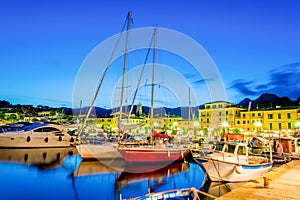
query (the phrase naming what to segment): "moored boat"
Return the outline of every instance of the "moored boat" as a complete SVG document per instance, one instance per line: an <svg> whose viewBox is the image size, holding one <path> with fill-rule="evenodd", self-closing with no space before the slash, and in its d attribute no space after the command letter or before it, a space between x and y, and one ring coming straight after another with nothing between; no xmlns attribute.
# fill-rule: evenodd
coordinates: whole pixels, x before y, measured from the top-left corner
<svg viewBox="0 0 300 200"><path fill-rule="evenodd" d="M232 142L221 142L216 144L216 148L212 153L206 154L202 154L203 156L199 156L201 154L197 154L198 156L193 156L194 160L202 166L212 181L237 182L249 181L258 177L267 172L271 169L272 165L272 161L265 157L253 156L248 156L248 148L246 143Z"/></svg>
<svg viewBox="0 0 300 200"><path fill-rule="evenodd" d="M190 151L188 147L187 146L165 145L147 145L149 146L129 147L118 147L118 150L123 157L126 162L141 163L156 163L160 162L171 163L175 161L181 160L185 158L189 153Z"/></svg>
<svg viewBox="0 0 300 200"><path fill-rule="evenodd" d="M64 125L60 125L47 123L41 124L34 124L22 127L13 131L6 131L0 134L0 148L38 148L69 147L77 144L77 140L76 137L72 136L67 133L67 129Z"/></svg>

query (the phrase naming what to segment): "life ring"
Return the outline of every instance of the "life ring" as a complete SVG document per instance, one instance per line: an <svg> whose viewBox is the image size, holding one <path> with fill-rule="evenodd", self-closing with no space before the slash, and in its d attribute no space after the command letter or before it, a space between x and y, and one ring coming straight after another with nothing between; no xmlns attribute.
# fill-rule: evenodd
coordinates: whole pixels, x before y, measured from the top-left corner
<svg viewBox="0 0 300 200"><path fill-rule="evenodd" d="M60 135L58 140L61 142L62 141L62 137Z"/></svg>
<svg viewBox="0 0 300 200"><path fill-rule="evenodd" d="M197 191L193 186L190 190L190 195L193 199L194 200L200 200L199 196L198 195Z"/></svg>
<svg viewBox="0 0 300 200"><path fill-rule="evenodd" d="M26 142L30 142L30 136L28 136L26 140L28 141Z"/></svg>
<svg viewBox="0 0 300 200"><path fill-rule="evenodd" d="M243 173L243 169L242 166L236 166L235 169L236 173L241 174Z"/></svg>
<svg viewBox="0 0 300 200"><path fill-rule="evenodd" d="M45 143L48 143L48 137L47 137L44 139Z"/></svg>

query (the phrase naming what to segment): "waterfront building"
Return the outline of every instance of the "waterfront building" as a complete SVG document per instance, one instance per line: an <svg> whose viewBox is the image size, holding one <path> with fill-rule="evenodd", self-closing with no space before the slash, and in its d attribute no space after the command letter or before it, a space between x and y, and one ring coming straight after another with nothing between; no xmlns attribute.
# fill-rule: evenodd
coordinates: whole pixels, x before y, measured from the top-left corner
<svg viewBox="0 0 300 200"><path fill-rule="evenodd" d="M299 122L300 116L299 108L295 107L282 108L280 107L273 109L257 109L253 110L242 108L228 102L222 101L213 102L204 104L204 108L199 109L199 128L206 130L216 135L223 133L256 132L254 133L271 132L291 132L296 130L300 128Z"/></svg>
<svg viewBox="0 0 300 200"><path fill-rule="evenodd" d="M237 107L237 106L229 102L223 101L214 101L216 102L212 102L204 104L204 108L200 109L199 110L199 128L209 132L209 134L214 135L218 135L222 133L223 132L228 132L230 128L234 128L235 126L235 120L236 116L239 116L241 111L246 110L243 108Z"/></svg>
<svg viewBox="0 0 300 200"><path fill-rule="evenodd" d="M239 116L236 116L235 121L235 127L243 129L246 132L258 132L258 133L270 131L271 132L275 131L278 132L290 132L296 129L296 123L299 118L300 120L300 115L299 111L297 107L291 108L286 108L264 109L260 109L248 111L242 111Z"/></svg>

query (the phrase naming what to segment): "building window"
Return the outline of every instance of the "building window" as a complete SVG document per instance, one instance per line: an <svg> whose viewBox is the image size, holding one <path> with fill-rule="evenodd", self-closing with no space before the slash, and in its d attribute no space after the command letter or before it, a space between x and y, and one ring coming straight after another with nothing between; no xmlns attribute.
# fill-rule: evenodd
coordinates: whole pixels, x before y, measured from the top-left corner
<svg viewBox="0 0 300 200"><path fill-rule="evenodd" d="M240 121L237 121L237 124L240 124Z"/></svg>
<svg viewBox="0 0 300 200"><path fill-rule="evenodd" d="M212 108L216 108L216 105L213 105Z"/></svg>
<svg viewBox="0 0 300 200"><path fill-rule="evenodd" d="M245 120L243 120L243 124L246 124Z"/></svg>
<svg viewBox="0 0 300 200"><path fill-rule="evenodd" d="M281 114L279 113L278 115L278 119L281 119Z"/></svg>
<svg viewBox="0 0 300 200"><path fill-rule="evenodd" d="M273 119L273 114L268 114L268 119Z"/></svg>
<svg viewBox="0 0 300 200"><path fill-rule="evenodd" d="M291 119L291 113L287 113L287 119Z"/></svg>
<svg viewBox="0 0 300 200"><path fill-rule="evenodd" d="M228 115L228 111L226 111L226 115Z"/></svg>
<svg viewBox="0 0 300 200"><path fill-rule="evenodd" d="M255 117L255 113L252 113L252 117Z"/></svg>
<svg viewBox="0 0 300 200"><path fill-rule="evenodd" d="M258 113L259 118L261 115L261 113Z"/></svg>
<svg viewBox="0 0 300 200"><path fill-rule="evenodd" d="M223 108L222 104L221 104L217 106L219 107L217 108Z"/></svg>
<svg viewBox="0 0 300 200"><path fill-rule="evenodd" d="M222 116L222 112L219 112L219 116Z"/></svg>
<svg viewBox="0 0 300 200"><path fill-rule="evenodd" d="M283 124L279 123L278 124L279 129L282 129L282 125Z"/></svg>
<svg viewBox="0 0 300 200"><path fill-rule="evenodd" d="M207 118L207 123L209 123L209 118Z"/></svg>
<svg viewBox="0 0 300 200"><path fill-rule="evenodd" d="M272 130L273 130L272 123L269 124L269 129Z"/></svg>
<svg viewBox="0 0 300 200"><path fill-rule="evenodd" d="M208 106L206 106L207 109L211 109L210 108L209 104Z"/></svg>
<svg viewBox="0 0 300 200"><path fill-rule="evenodd" d="M291 123L288 123L288 129L289 129L293 128L291 127Z"/></svg>
<svg viewBox="0 0 300 200"><path fill-rule="evenodd" d="M242 115L244 119L246 116L244 113L243 115Z"/></svg>

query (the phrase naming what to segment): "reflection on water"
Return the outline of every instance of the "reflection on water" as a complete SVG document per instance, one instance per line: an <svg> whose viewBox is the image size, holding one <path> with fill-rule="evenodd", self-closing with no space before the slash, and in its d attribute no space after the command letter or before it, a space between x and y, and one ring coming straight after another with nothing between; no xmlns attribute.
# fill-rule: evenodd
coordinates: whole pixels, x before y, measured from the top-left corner
<svg viewBox="0 0 300 200"><path fill-rule="evenodd" d="M54 200L65 199L69 200L102 199L114 199L129 198L142 195L151 192L158 192L168 190L194 187L200 189L203 185L205 181L205 174L199 165L194 163L181 162L175 163L152 172L144 173L131 173L118 171L103 164L98 161L82 161L75 148L52 148L50 149L0 149L0 186L1 200L24 199L48 199ZM207 186L209 194L213 191L215 187ZM132 167L131 171L135 171L137 167L143 166L128 166ZM220 193L213 195L218 196L223 195Z"/></svg>
<svg viewBox="0 0 300 200"><path fill-rule="evenodd" d="M203 186L201 190L206 192L217 197L219 197L233 190L234 189L239 187L243 185L248 182L236 182L232 183L228 182L215 182L207 181ZM209 200L212 199L208 197L203 195L200 195L200 199L203 200Z"/></svg>

